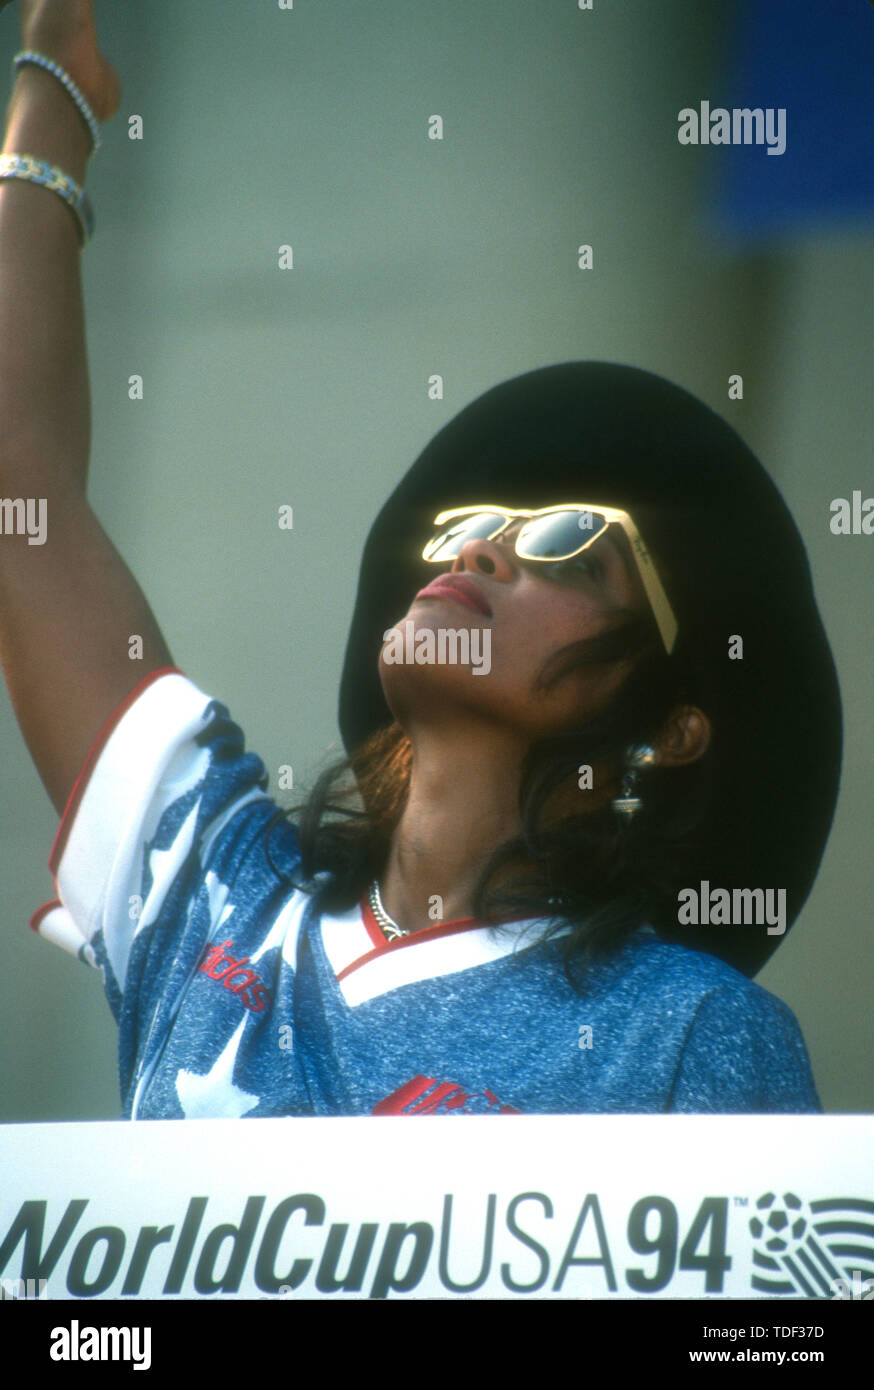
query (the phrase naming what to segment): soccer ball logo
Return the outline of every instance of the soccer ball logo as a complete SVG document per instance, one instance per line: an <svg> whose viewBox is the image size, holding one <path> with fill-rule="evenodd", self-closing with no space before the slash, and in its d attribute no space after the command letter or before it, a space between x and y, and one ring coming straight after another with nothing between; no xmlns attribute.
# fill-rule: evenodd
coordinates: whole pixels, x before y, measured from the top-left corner
<svg viewBox="0 0 874 1390"><path fill-rule="evenodd" d="M807 1228L807 1222L803 1214L803 1203L795 1193L784 1193L779 1200L772 1191L761 1196L756 1203L757 1214L750 1219L750 1229L755 1241L763 1241L766 1250L775 1254L785 1253L792 1244L801 1240Z"/></svg>

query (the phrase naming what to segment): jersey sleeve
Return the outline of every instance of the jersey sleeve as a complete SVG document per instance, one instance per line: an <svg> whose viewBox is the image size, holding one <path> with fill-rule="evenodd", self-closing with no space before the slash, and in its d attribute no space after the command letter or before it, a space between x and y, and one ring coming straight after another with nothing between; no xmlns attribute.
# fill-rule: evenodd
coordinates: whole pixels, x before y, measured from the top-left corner
<svg viewBox="0 0 874 1390"><path fill-rule="evenodd" d="M261 759L245 751L243 735L222 704L206 695L178 671L160 671L142 681L104 727L85 764L65 810L49 862L58 897L35 914L30 923L38 933L102 970L107 997L120 1028L120 1078L123 1098L160 1049L205 948L231 910L228 900L245 901L248 860L277 808L266 793L267 775ZM281 869L291 871L295 865L288 832L282 839Z"/></svg>
<svg viewBox="0 0 874 1390"><path fill-rule="evenodd" d="M781 1000L749 981L742 988L723 986L706 993L697 1009L685 1041L675 1078L669 1111L689 1113L822 1113L822 1106L817 1093L804 1040L794 1014Z"/></svg>

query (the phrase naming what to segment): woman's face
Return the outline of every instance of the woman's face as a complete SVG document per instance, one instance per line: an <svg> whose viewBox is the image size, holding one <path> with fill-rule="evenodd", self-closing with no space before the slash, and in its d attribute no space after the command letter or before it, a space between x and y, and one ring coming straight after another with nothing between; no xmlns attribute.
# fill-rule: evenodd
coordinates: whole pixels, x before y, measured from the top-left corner
<svg viewBox="0 0 874 1390"><path fill-rule="evenodd" d="M575 725L607 704L633 664L625 660L577 669L548 690L537 689L537 681L550 659L569 644L604 633L634 614L648 614L649 607L621 527L612 524L580 555L554 566L521 559L515 554L514 543L521 521L494 540L469 539L449 568L435 568L425 592L419 591L406 614L386 636L380 659L380 673L389 706L409 734L420 724L446 721L465 711L529 740ZM451 660L454 639L443 637L442 662L440 631L468 630L470 664ZM419 661L409 659L417 649Z"/></svg>

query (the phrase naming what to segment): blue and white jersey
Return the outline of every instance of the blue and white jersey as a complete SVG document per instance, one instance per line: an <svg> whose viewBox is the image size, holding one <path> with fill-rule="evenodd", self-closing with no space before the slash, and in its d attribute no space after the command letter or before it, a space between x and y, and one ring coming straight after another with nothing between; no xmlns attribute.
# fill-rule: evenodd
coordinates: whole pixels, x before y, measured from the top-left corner
<svg viewBox="0 0 874 1390"><path fill-rule="evenodd" d="M297 891L281 880L268 860L264 830L275 810L262 761L244 750L243 736L224 708L176 671L158 671L141 683L110 720L91 752L65 811L50 860L58 898L35 913L33 928L101 970L120 1033L119 1056L123 1114L131 1119L309 1115L625 1112L808 1112L821 1110L799 1025L785 1004L715 957L663 941L647 926L588 970L582 990L573 988L564 972L560 940L541 940L543 921L514 922L497 929L470 920L443 922L388 944L365 903L338 916L319 911L319 883ZM270 835L271 858L288 874L300 864L296 831L282 821Z"/></svg>

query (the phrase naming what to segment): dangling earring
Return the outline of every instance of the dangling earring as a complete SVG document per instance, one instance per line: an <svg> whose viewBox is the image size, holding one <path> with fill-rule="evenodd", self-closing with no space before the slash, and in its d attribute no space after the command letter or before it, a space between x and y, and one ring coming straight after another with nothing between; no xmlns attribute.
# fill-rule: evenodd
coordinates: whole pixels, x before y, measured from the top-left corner
<svg viewBox="0 0 874 1390"><path fill-rule="evenodd" d="M647 744L630 746L626 751L625 760L625 769L622 779L622 788L620 796L611 800L611 806L621 819L627 823L638 813L643 804L639 796L634 795L637 782L641 774L655 765L657 756L654 748Z"/></svg>

